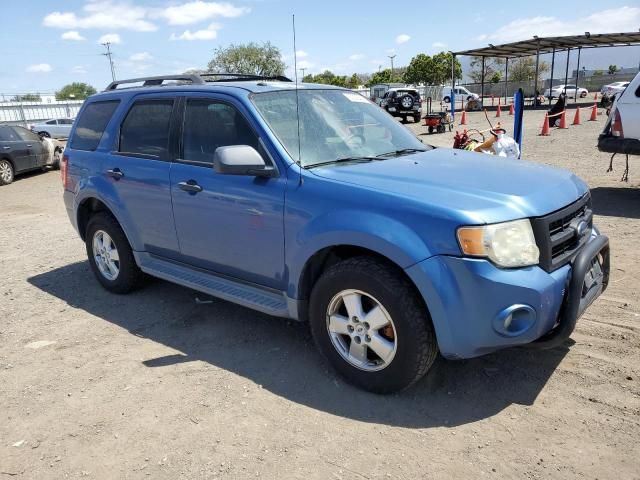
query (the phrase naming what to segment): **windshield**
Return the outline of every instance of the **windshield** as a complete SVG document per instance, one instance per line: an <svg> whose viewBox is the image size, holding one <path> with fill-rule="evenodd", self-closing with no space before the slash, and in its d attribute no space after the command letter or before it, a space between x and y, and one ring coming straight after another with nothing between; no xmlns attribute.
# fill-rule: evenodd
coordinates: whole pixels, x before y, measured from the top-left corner
<svg viewBox="0 0 640 480"><path fill-rule="evenodd" d="M332 90L311 89L298 91L298 109L296 107L296 90L266 92L252 95L252 101L266 122L292 158L301 165L305 167L353 158L368 158L382 156L403 150L426 150L432 148L420 142L417 137L379 107L361 95L347 90ZM301 140L298 144L298 132L297 109L300 117L299 136Z"/></svg>

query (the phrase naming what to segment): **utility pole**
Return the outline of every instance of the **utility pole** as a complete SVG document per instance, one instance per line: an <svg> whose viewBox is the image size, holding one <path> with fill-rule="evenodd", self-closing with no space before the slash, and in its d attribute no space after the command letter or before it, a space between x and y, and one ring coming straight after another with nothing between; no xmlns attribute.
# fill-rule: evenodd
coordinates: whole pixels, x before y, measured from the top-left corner
<svg viewBox="0 0 640 480"><path fill-rule="evenodd" d="M298 70L301 70L302 74L302 78L304 81L305 74L305 70L306 72L307 68L301 68Z"/></svg>
<svg viewBox="0 0 640 480"><path fill-rule="evenodd" d="M387 57L390 58L391 66L391 81L393 81L394 75L394 70L393 61L396 56L396 54L392 55Z"/></svg>
<svg viewBox="0 0 640 480"><path fill-rule="evenodd" d="M108 58L110 65L111 73L112 77L112 81L116 81L114 65L112 58L112 54L110 50L110 42L106 42L101 44L106 48L107 52L102 54Z"/></svg>

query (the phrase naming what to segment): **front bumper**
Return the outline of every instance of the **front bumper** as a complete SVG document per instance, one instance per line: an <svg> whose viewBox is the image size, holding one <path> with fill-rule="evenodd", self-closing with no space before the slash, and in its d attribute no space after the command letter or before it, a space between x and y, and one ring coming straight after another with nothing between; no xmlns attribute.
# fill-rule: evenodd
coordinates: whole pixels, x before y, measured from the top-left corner
<svg viewBox="0 0 640 480"><path fill-rule="evenodd" d="M487 260L444 256L436 256L420 262L406 270L420 291L429 309L442 355L448 358L471 358L507 347L530 344L542 347L552 347L561 343L572 333L578 319L584 311L607 286L609 273L608 238L601 235L594 235L572 262L550 273L536 266L516 269L499 269ZM586 275L592 273L592 261L598 254L602 254L601 273L583 296L583 287Z"/></svg>

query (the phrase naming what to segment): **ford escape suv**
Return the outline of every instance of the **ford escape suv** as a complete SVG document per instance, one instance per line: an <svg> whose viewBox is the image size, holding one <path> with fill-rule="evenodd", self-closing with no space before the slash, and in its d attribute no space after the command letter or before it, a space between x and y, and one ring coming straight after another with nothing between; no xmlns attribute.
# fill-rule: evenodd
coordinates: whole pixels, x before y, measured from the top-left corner
<svg viewBox="0 0 640 480"><path fill-rule="evenodd" d="M594 227L590 194L586 184L569 172L532 163L426 146L392 117L363 96L341 88L246 76L180 75L115 82L85 102L74 125L62 164L64 199L71 222L85 243L90 264L99 282L110 292L127 293L140 286L145 273L272 315L309 322L316 345L331 365L351 382L373 392L394 392L412 385L428 371L439 352L446 358L470 358L515 345L555 346L568 338L581 314L607 286L609 273L609 240Z"/></svg>

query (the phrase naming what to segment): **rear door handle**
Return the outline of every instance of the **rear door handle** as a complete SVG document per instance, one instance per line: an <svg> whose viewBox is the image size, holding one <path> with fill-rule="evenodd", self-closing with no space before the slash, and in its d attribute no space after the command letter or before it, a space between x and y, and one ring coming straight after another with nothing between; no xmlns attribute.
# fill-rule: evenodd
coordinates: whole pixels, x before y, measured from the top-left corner
<svg viewBox="0 0 640 480"><path fill-rule="evenodd" d="M202 191L204 189L194 180L188 180L190 181L183 182L179 182L178 184L179 188L185 191L192 193L197 193Z"/></svg>
<svg viewBox="0 0 640 480"><path fill-rule="evenodd" d="M11 146L4 146L3 148L4 150L8 150L11 149Z"/></svg>
<svg viewBox="0 0 640 480"><path fill-rule="evenodd" d="M117 180L118 180L123 177L124 177L124 173L118 168L115 168L107 170L107 175Z"/></svg>
<svg viewBox="0 0 640 480"><path fill-rule="evenodd" d="M31 144L27 144L26 146L30 148L30 147L34 146Z"/></svg>

